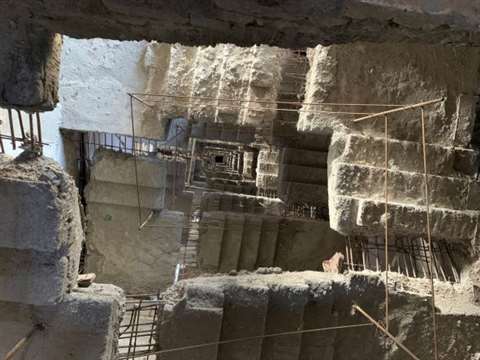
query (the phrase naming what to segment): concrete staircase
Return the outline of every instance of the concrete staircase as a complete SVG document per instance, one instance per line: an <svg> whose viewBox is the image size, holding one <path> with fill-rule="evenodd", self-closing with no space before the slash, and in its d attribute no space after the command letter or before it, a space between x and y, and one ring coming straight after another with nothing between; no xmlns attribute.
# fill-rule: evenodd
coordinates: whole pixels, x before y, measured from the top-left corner
<svg viewBox="0 0 480 360"><path fill-rule="evenodd" d="M326 207L328 203L327 178L327 159L329 142L329 138L325 136L312 136L304 135L300 144L292 144L282 150L279 169L279 197L287 204L303 203L313 206L322 207Z"/></svg>
<svg viewBox="0 0 480 360"><path fill-rule="evenodd" d="M239 143L248 144L255 141L255 134L256 128L252 126L242 126L231 123L226 123L200 122L192 125L191 136L200 139Z"/></svg>
<svg viewBox="0 0 480 360"><path fill-rule="evenodd" d="M329 258L337 251L341 251L344 247L343 237L334 231L330 230L328 222L255 214L215 211L203 213L200 223L200 232L198 252L198 265L203 271L228 273L233 270L253 270L259 267L268 267L275 266L287 270L321 270L322 261Z"/></svg>
<svg viewBox="0 0 480 360"><path fill-rule="evenodd" d="M329 190L332 228L344 234L356 234L381 235L384 230L384 139L356 134L343 135L334 137L331 150L330 173L335 175L330 177ZM427 148L429 179L429 194L431 213L431 229L433 237L454 241L467 241L475 239L478 215L480 208L479 196L480 184L474 177L478 155L476 151L464 148L454 148L431 144ZM391 231L408 235L425 234L425 211L423 161L421 146L418 142L393 140L388 141L389 155L388 191L389 195L389 218Z"/></svg>
<svg viewBox="0 0 480 360"><path fill-rule="evenodd" d="M405 359L405 353L397 347L389 347L385 350L384 336L371 326L291 334L287 336L261 336L282 333L368 323L359 313L352 313L352 304L357 304L375 318L382 318L384 285L377 277L353 274L345 276L336 274L316 272L301 272L280 274L201 277L182 282L164 294L165 305L159 320L158 344L160 353L156 357L160 360L214 360L218 359L297 360L325 359L330 360ZM411 350L421 358L429 358L431 347L431 330L428 320L430 312L429 304L425 297L410 292L407 299L404 292L391 290L391 300L396 306L391 310L390 323L395 332ZM480 348L475 339L475 328L480 318L478 307L466 317L461 310L461 305L439 309L437 314L439 335L450 340L440 343L440 354L445 358L471 359ZM185 346L206 344L211 344L190 349L167 352ZM455 294L452 304L461 304L461 295ZM218 344L220 342L257 336L257 338ZM412 284L412 291L418 291L421 284ZM453 326L458 320L463 326ZM413 318L425 320L413 322ZM465 341L473 345L467 347Z"/></svg>
<svg viewBox="0 0 480 360"><path fill-rule="evenodd" d="M202 212L220 211L259 214L280 215L282 208L282 203L279 199L264 198L255 196L251 196L239 194L231 194L216 192L207 192L203 194L201 202L201 208Z"/></svg>

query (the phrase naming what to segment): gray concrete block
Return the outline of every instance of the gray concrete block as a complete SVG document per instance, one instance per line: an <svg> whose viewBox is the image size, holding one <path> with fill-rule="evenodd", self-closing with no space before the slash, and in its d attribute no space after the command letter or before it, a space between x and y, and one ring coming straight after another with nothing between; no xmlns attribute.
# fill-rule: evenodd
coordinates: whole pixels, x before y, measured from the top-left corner
<svg viewBox="0 0 480 360"><path fill-rule="evenodd" d="M328 191L326 185L311 184L296 182L286 182L282 181L279 185L279 197L286 202L289 203L301 202L310 203L321 205L326 205L328 202Z"/></svg>
<svg viewBox="0 0 480 360"><path fill-rule="evenodd" d="M272 288L269 295L269 301L268 312L265 330L265 334L272 334L290 331L295 331L303 328L304 310L308 300L309 288L302 280L296 283L289 283L287 280L285 284L280 284ZM302 335L297 333L296 335L284 336L265 338L263 344L261 360L298 360L301 351Z"/></svg>
<svg viewBox="0 0 480 360"><path fill-rule="evenodd" d="M226 273L232 270L237 270L238 268L242 243L245 219L244 214L226 213L225 228L223 235L221 254L219 267L219 271Z"/></svg>
<svg viewBox="0 0 480 360"><path fill-rule="evenodd" d="M278 217L263 217L262 227L261 232L261 238L259 246L256 267L266 267L273 266L277 247L277 242L279 230L280 218Z"/></svg>
<svg viewBox="0 0 480 360"><path fill-rule="evenodd" d="M238 268L240 270L244 269L247 270L254 270L257 263L258 253L261 237L262 217L257 217L253 215L245 215L245 222L241 247Z"/></svg>
<svg viewBox="0 0 480 360"><path fill-rule="evenodd" d="M41 157L31 157L28 153L24 153L14 160L5 161L0 166L0 226L2 230L0 236L0 247L51 252L55 252L65 248L74 248L82 242L83 238L78 201L78 193L72 179L54 161Z"/></svg>
<svg viewBox="0 0 480 360"><path fill-rule="evenodd" d="M282 158L281 162L285 164L298 165L316 167L321 167L326 168L327 164L327 152L316 151L312 150L291 148L284 148L282 154Z"/></svg>
<svg viewBox="0 0 480 360"><path fill-rule="evenodd" d="M167 181L167 162L154 157L138 157L136 162L137 166L137 176L135 170L135 162L132 155L104 149L96 151L95 159L95 163L92 169L91 178L98 181L111 182L130 185L135 185L138 175L138 184L141 186L156 188L162 188L166 187Z"/></svg>
<svg viewBox="0 0 480 360"><path fill-rule="evenodd" d="M225 288L224 316L222 326L222 334L221 339L225 340L262 335L264 332L266 319L268 308L268 287L259 285L244 286L247 284L233 284ZM262 344L262 339L250 340L220 345L217 360L258 360L261 358Z"/></svg>
<svg viewBox="0 0 480 360"><path fill-rule="evenodd" d="M166 305L162 315L159 320L158 344L160 350L165 350L185 346L216 342L220 340L222 325L224 296L222 290L213 286L192 284L187 286L185 297L181 302L174 306ZM163 360L206 360L217 359L218 345L213 345L189 350L159 354L157 358Z"/></svg>
<svg viewBox="0 0 480 360"><path fill-rule="evenodd" d="M384 199L384 169L380 168L335 162L332 166L331 170L334 175L330 177L331 182L332 196L341 195L380 201ZM447 177L433 175L428 176L429 188L429 198L431 206L459 210L468 210L468 196L470 192L470 188L475 184L471 179ZM399 203L413 205L424 205L424 175L420 173L414 173L394 170L389 172L388 182L389 200L394 203Z"/></svg>
<svg viewBox="0 0 480 360"><path fill-rule="evenodd" d="M58 303L63 299L67 292L70 292L76 285L80 254L80 245L73 248L67 248L54 252L43 252L31 250L20 250L8 248L0 248L0 301L7 301L38 305L48 305Z"/></svg>
<svg viewBox="0 0 480 360"><path fill-rule="evenodd" d="M292 182L312 184L323 185L327 185L327 169L322 167L322 168L306 166L295 165L285 164L281 164L279 172L279 177L282 182Z"/></svg>
<svg viewBox="0 0 480 360"><path fill-rule="evenodd" d="M220 263L225 224L225 214L221 212L204 212L200 224L200 230L198 250L198 260L200 268L211 271L217 271Z"/></svg>
<svg viewBox="0 0 480 360"><path fill-rule="evenodd" d="M159 188L139 187L137 193L137 187L134 185L121 184L94 180L89 182L86 191L87 203L99 203L134 207L138 208L139 205L138 198L140 198L140 206L143 208L160 210L165 207L165 188Z"/></svg>
<svg viewBox="0 0 480 360"><path fill-rule="evenodd" d="M439 209L433 208L431 211L431 233L434 238L456 241L471 241L475 236L478 219L476 212L457 211L446 209ZM426 220L425 209L421 207L410 206L394 204L390 204L389 209L389 215L391 223L390 229L395 233L417 235L426 233ZM382 203L365 200L360 200L358 203L357 224L362 227L361 231L368 231L371 235L376 234L381 234L384 229L383 221L381 220L384 213L384 204Z"/></svg>
<svg viewBox="0 0 480 360"><path fill-rule="evenodd" d="M112 285L105 285L93 284L88 288L76 290L65 297L63 302L52 306L27 306L16 303L0 302L0 356L4 356L9 350L37 324L42 324L42 329L35 332L26 346L21 349L17 356L22 359L29 360L38 360L42 359L61 360L69 359L76 360L89 360L93 359L106 360L113 360L117 352L118 334L125 299L122 290Z"/></svg>

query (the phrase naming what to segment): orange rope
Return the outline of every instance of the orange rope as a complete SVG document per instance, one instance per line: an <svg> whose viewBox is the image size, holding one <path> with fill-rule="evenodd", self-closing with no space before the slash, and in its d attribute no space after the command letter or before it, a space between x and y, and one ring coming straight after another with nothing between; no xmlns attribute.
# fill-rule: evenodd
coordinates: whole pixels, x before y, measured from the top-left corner
<svg viewBox="0 0 480 360"><path fill-rule="evenodd" d="M433 340L434 354L434 359L438 360L438 352L437 329L435 306L435 294L433 274L433 254L431 237L430 226L429 194L428 177L426 150L425 123L424 109L422 107L420 108L421 112L422 144L423 156L424 178L425 203L426 215L426 226L427 236L429 251L429 271L431 287L432 297L431 305L432 309Z"/></svg>
<svg viewBox="0 0 480 360"><path fill-rule="evenodd" d="M389 265L389 261L388 244L389 246L388 237L388 204L388 118L386 115L384 118L385 137L384 142L385 140L385 170L384 168L385 176L384 184L385 206L385 268L385 318L386 330L389 331L389 295L388 284L389 276L388 278Z"/></svg>

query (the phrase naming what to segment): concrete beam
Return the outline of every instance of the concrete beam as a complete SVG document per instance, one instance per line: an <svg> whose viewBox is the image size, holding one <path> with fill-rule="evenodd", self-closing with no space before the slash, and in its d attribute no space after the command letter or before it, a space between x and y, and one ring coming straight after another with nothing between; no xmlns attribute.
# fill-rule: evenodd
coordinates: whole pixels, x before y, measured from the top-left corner
<svg viewBox="0 0 480 360"><path fill-rule="evenodd" d="M35 23L19 21L0 21L0 27L2 35L0 42L1 49L0 54L0 106L13 107L29 111L45 111L52 110L58 101L58 84L62 43L61 36L55 34Z"/></svg>

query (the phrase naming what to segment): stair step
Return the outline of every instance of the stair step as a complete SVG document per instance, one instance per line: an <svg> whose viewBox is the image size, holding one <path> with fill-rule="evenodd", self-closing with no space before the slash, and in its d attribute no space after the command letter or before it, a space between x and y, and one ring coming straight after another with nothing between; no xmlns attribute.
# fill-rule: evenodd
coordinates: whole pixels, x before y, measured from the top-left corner
<svg viewBox="0 0 480 360"><path fill-rule="evenodd" d="M309 288L303 280L296 283L286 281L286 283L270 289L268 312L265 330L265 334L271 334L298 330L303 328L304 309L308 300ZM301 350L301 342L302 338L301 334L294 335L265 338L263 343L262 352L262 360L298 360Z"/></svg>
<svg viewBox="0 0 480 360"><path fill-rule="evenodd" d="M379 201L384 201L384 169L380 168L336 161L332 166L332 172L336 174L330 187L335 194ZM434 207L447 208L458 210L480 210L480 204L477 198L480 183L467 178L459 178L432 175L428 176L430 205ZM390 201L412 205L424 205L424 174L393 170L388 172L388 189Z"/></svg>
<svg viewBox="0 0 480 360"><path fill-rule="evenodd" d="M358 134L353 134L343 135L333 139L331 152L341 154L343 162L380 167L384 167L385 157L385 145L384 138L363 136ZM436 175L451 175L457 173L465 176L473 176L478 168L479 155L478 151L464 148L454 148L431 144L427 144L426 150L427 154L429 172ZM388 148L389 168L413 172L423 173L423 155L422 144L418 142L390 139L388 142Z"/></svg>
<svg viewBox="0 0 480 360"><path fill-rule="evenodd" d="M238 269L241 270L254 270L257 262L258 255L261 236L262 222L263 222L261 217L257 217L253 215L246 215L240 254Z"/></svg>
<svg viewBox="0 0 480 360"><path fill-rule="evenodd" d="M224 292L225 298L221 340L237 339L239 338L263 335L268 311L269 293L268 287L259 285L245 286L248 284L232 284L232 286L227 287ZM252 340L244 341L227 344L221 344L219 349L218 360L260 360L262 351L262 339L254 339Z"/></svg>
<svg viewBox="0 0 480 360"><path fill-rule="evenodd" d="M237 270L238 268L243 235L245 218L243 214L231 213L227 213L225 220L225 228L223 236L219 269L220 272L227 273L233 270Z"/></svg>
<svg viewBox="0 0 480 360"><path fill-rule="evenodd" d="M222 246L224 233L225 219L225 214L222 212L207 212L202 215L202 220L200 224L200 235L198 253L199 262L201 267L206 270L216 272L218 269L220 263L222 252Z"/></svg>
<svg viewBox="0 0 480 360"><path fill-rule="evenodd" d="M263 217L261 232L261 240L259 245L257 261L256 267L268 267L274 265L274 261L277 245L277 241L279 229L280 219L279 217Z"/></svg>

